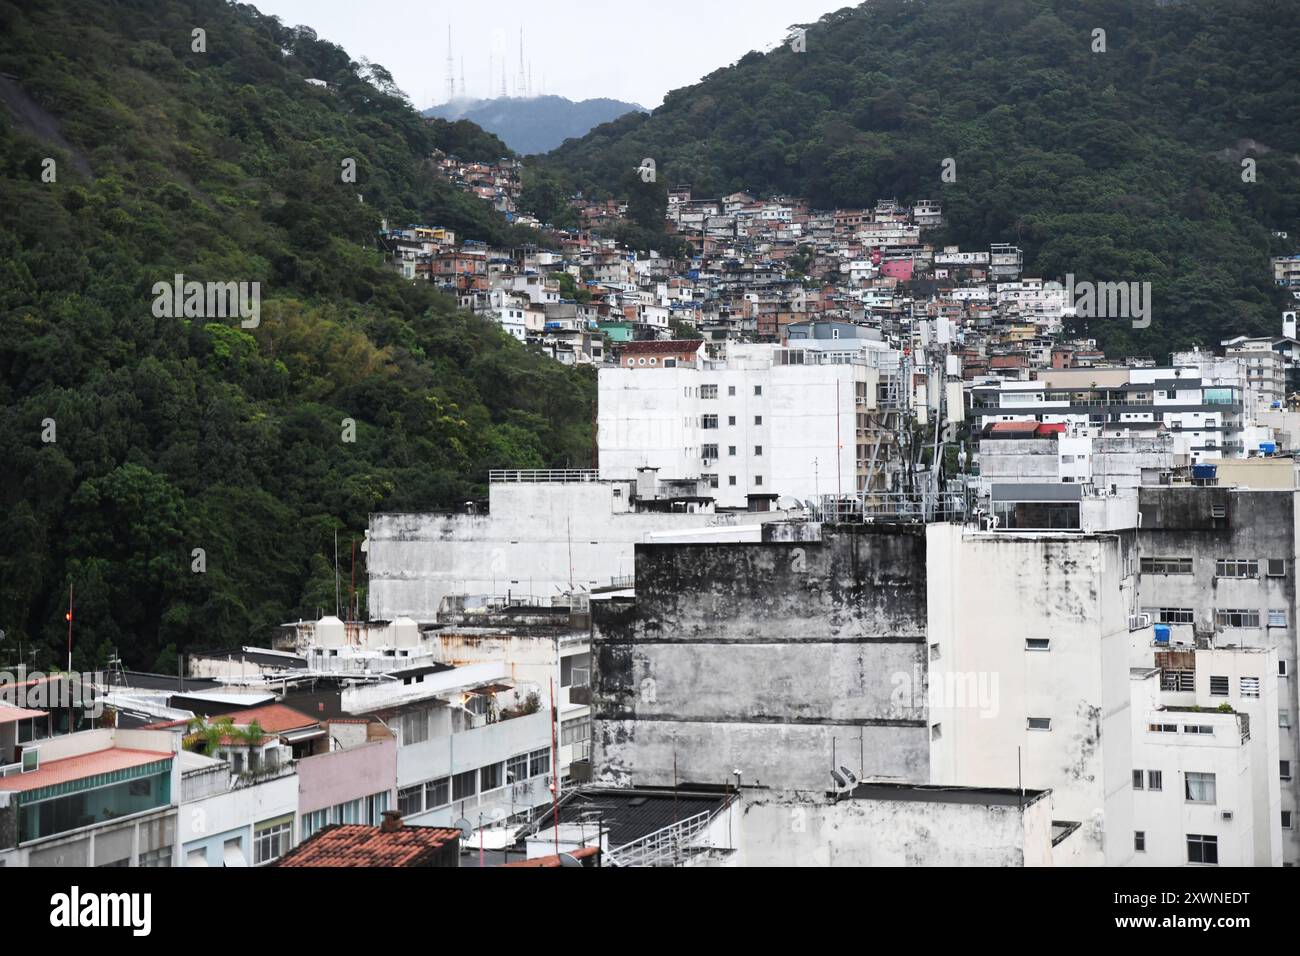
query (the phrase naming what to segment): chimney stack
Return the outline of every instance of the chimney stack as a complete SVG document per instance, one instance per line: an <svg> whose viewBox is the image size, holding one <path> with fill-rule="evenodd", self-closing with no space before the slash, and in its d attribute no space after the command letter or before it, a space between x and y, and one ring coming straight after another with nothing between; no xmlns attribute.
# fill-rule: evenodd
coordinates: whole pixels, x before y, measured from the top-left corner
<svg viewBox="0 0 1300 956"><path fill-rule="evenodd" d="M397 810L388 810L383 813L383 820L381 824L381 832L386 833L392 833L402 829L403 825L401 812Z"/></svg>

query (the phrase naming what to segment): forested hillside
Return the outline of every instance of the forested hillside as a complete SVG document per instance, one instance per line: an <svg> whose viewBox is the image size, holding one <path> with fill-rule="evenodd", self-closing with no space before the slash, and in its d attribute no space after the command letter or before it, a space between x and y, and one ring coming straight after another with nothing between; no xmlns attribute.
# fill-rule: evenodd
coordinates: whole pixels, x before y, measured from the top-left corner
<svg viewBox="0 0 1300 956"><path fill-rule="evenodd" d="M941 199L951 227L936 240L976 245L1009 240L1025 247L1027 274L1109 281L1152 281L1154 297L1153 327L1140 333L1124 322L1094 322L1089 329L1114 354L1145 353L1164 359L1170 349L1242 332L1279 331L1282 296L1272 285L1267 256L1295 251L1300 227L1300 75L1294 67L1300 32L1295 5L1275 0L1164 2L1145 0L874 0L809 25L803 54L782 46L767 54L753 53L691 87L672 92L652 115L627 115L557 149L529 174L533 182L559 178L565 189L626 194L629 173L648 156L658 163L658 186L690 182L696 196L718 196L739 189L806 196L819 208L861 206L882 197ZM1255 159L1255 182L1243 182L1242 158ZM955 182L940 181L944 159L954 160ZM1104 30L1105 52L1094 52L1096 30Z"/></svg>
<svg viewBox="0 0 1300 956"><path fill-rule="evenodd" d="M75 585L76 665L102 666L112 645L132 667L170 667L174 648L264 642L273 624L334 609L333 542L337 530L347 579L349 542L364 535L369 511L453 507L481 491L490 467L587 466L594 380L529 351L423 284L415 287L385 267L373 241L381 220L449 225L465 237L506 244L516 238L486 204L433 180L426 162L432 149L466 142L467 128L424 124L381 66L353 62L344 50L245 7L214 0L0 1L0 542L0 665L37 646L40 666L62 660L68 583ZM151 289L178 274L187 280L261 283L260 324L245 329L238 318L156 318ZM344 181L345 160L355 160L355 182Z"/></svg>

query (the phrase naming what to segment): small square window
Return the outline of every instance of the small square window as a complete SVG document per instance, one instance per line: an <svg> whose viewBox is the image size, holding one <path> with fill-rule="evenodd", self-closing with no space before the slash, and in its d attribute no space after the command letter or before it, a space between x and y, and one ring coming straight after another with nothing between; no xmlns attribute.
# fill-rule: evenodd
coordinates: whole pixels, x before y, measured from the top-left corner
<svg viewBox="0 0 1300 956"><path fill-rule="evenodd" d="M1229 696L1230 692L1230 680L1228 676L1210 676L1210 696Z"/></svg>
<svg viewBox="0 0 1300 956"><path fill-rule="evenodd" d="M1141 770L1132 770L1132 786L1134 790L1143 790L1145 781L1145 773Z"/></svg>
<svg viewBox="0 0 1300 956"><path fill-rule="evenodd" d="M762 396L763 393L761 385L754 385L754 396Z"/></svg>
<svg viewBox="0 0 1300 956"><path fill-rule="evenodd" d="M737 480L735 475L728 477L728 482L729 486L736 486Z"/></svg>
<svg viewBox="0 0 1300 956"><path fill-rule="evenodd" d="M1138 852L1145 852L1145 831L1135 831L1134 836L1134 849Z"/></svg>
<svg viewBox="0 0 1300 956"><path fill-rule="evenodd" d="M734 397L736 394L736 388L733 384L732 386L728 386L728 396Z"/></svg>
<svg viewBox="0 0 1300 956"><path fill-rule="evenodd" d="M1046 651L1050 649L1050 639L1046 638L1027 638L1025 641L1025 649L1032 651Z"/></svg>
<svg viewBox="0 0 1300 956"><path fill-rule="evenodd" d="M1148 771L1147 775L1148 781L1148 790L1153 791L1162 791L1163 787L1162 782L1162 771Z"/></svg>
<svg viewBox="0 0 1300 956"><path fill-rule="evenodd" d="M754 421L755 426L761 426L763 423L763 419L761 415L759 416L755 416Z"/></svg>
<svg viewBox="0 0 1300 956"><path fill-rule="evenodd" d="M1036 730L1047 731L1051 729L1051 718L1043 717L1029 717L1027 720L1027 729L1032 730Z"/></svg>

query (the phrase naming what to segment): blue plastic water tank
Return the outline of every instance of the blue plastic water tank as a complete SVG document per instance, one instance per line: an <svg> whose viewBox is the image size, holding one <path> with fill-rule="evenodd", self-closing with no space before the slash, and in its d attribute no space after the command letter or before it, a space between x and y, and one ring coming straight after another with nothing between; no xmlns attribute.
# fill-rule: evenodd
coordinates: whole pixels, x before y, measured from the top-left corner
<svg viewBox="0 0 1300 956"><path fill-rule="evenodd" d="M1155 624L1154 629L1155 643L1166 645L1170 643L1170 626L1167 624Z"/></svg>
<svg viewBox="0 0 1300 956"><path fill-rule="evenodd" d="M1217 466L1212 464L1194 464L1192 470L1194 479L1214 479L1217 473Z"/></svg>

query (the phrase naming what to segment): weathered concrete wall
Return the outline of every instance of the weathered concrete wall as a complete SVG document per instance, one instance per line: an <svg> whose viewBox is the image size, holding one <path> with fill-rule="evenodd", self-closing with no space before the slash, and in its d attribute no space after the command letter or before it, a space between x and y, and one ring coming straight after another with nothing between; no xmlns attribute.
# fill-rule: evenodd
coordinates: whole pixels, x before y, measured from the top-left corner
<svg viewBox="0 0 1300 956"><path fill-rule="evenodd" d="M925 540L920 528L824 528L822 541L753 544L637 546L636 602L593 604L594 768L600 780L641 785L671 785L674 781L725 782L739 769L743 782L779 788L825 791L833 760L866 777L925 783L929 771L924 694L897 696L898 676L924 681L925 615Z"/></svg>
<svg viewBox="0 0 1300 956"><path fill-rule="evenodd" d="M1057 819L1080 822L1081 862L1090 865L1124 865L1132 855L1131 755L1128 621L1135 579L1135 535L1024 534L972 532L953 525L929 525L929 677L932 784L1051 789ZM1049 640L1047 648L1031 649L1027 640Z"/></svg>
<svg viewBox="0 0 1300 956"><path fill-rule="evenodd" d="M449 594L533 595L545 599L574 586L597 587L633 572L633 546L652 534L710 528L735 535L728 540L760 540L755 524L784 517L781 513L629 513L627 482L531 483L495 483L490 486L490 514L371 514L367 541L370 618L380 621L406 616L422 623L435 621L442 598Z"/></svg>
<svg viewBox="0 0 1300 956"><path fill-rule="evenodd" d="M1051 865L1051 794L1042 794L1026 806L869 799L843 799L837 803L808 794L747 792L743 806L740 866L941 866L1008 867Z"/></svg>

